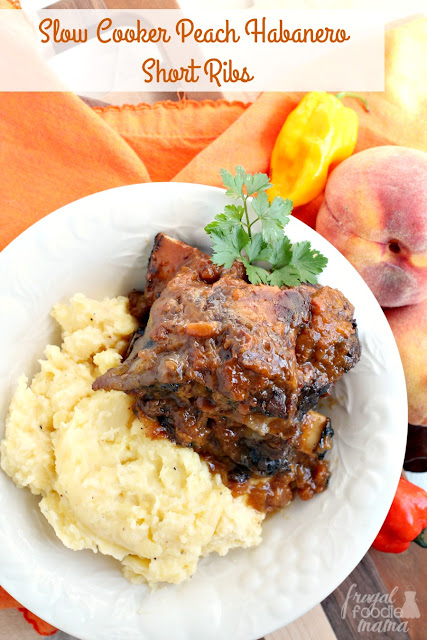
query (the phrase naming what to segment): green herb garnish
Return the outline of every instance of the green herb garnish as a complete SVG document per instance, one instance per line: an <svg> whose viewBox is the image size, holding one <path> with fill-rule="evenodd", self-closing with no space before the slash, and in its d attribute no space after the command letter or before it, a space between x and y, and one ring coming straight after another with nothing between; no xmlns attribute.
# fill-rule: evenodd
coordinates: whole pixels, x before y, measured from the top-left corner
<svg viewBox="0 0 427 640"><path fill-rule="evenodd" d="M212 262L229 269L236 260L244 264L249 281L253 284L261 284L295 286L304 282L316 284L318 274L322 272L329 260L313 248L308 240L293 244L284 233L284 227L288 224L293 205L290 200L276 196L271 203L266 192L271 186L267 175L262 173L248 174L241 166L237 166L235 176L225 169L221 169L222 182L227 189L226 195L237 200L242 199L243 205L227 205L222 213L218 214L204 229L211 237L213 245Z"/></svg>

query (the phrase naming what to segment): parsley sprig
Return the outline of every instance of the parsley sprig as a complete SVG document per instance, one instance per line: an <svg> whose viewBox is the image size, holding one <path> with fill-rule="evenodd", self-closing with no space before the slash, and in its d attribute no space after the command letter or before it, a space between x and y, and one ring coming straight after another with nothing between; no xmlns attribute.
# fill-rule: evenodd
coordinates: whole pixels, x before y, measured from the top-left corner
<svg viewBox="0 0 427 640"><path fill-rule="evenodd" d="M266 192L271 186L267 175L262 173L248 174L241 166L237 166L235 176L225 169L221 169L223 184L227 188L226 195L236 200L241 200L243 204L232 204L225 206L224 211L215 216L214 220L204 228L211 237L213 245L212 262L229 269L236 260L244 264L249 281L253 284L261 284L295 286L304 282L315 284L319 273L324 269L328 261L326 257L311 247L310 241L304 241L293 244L284 233L284 227L288 224L293 205L290 200L276 196L271 203Z"/></svg>

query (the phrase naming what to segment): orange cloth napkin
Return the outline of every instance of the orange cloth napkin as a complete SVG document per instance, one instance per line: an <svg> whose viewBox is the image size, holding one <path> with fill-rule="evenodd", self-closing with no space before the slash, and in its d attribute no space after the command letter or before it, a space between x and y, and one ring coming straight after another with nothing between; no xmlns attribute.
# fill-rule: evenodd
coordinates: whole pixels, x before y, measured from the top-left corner
<svg viewBox="0 0 427 640"><path fill-rule="evenodd" d="M26 622L32 625L36 633L43 636L50 636L56 633L57 629L39 618L27 609L23 607L0 586L0 610L15 608L22 613Z"/></svg>
<svg viewBox="0 0 427 640"><path fill-rule="evenodd" d="M0 93L0 250L26 228L58 207L95 192L122 185L152 181L176 180L220 186L219 167L233 168L241 163L247 170L268 172L271 151L284 120L300 99L301 94L268 92L263 94L250 106L239 102L186 101L122 107L90 108L72 93ZM360 125L357 151L373 146L388 144L402 145L427 150L427 77L420 64L426 59L427 39L427 19L419 19L390 30L386 35L386 89L384 93L365 94L372 110L367 115L356 101L347 101L358 113ZM298 217L313 226L321 198L295 211ZM0 608L18 605L0 589ZM50 634L54 628L39 622L39 633ZM10 7L7 0L0 0L0 7Z"/></svg>

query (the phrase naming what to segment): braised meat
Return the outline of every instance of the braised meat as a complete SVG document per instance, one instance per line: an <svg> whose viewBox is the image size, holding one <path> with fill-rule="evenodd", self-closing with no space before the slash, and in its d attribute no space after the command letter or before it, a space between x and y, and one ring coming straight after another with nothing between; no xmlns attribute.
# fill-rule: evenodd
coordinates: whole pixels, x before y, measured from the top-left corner
<svg viewBox="0 0 427 640"><path fill-rule="evenodd" d="M328 394L336 381L358 361L360 349L352 306L339 291L326 287L307 285L290 288L248 284L241 264L236 262L229 271L213 265L208 255L159 233L149 263L145 294L134 294L133 302L141 318L151 306L146 330L135 337L128 356L122 365L109 371L94 382L94 389L118 389L135 396L135 410L157 419L161 425L153 436L163 435L183 446L191 446L210 459L227 465L229 478L244 477L244 482L277 475L303 492L310 486L313 492L324 489L328 477L321 459L331 444L332 431L327 419L313 411L320 397Z"/></svg>

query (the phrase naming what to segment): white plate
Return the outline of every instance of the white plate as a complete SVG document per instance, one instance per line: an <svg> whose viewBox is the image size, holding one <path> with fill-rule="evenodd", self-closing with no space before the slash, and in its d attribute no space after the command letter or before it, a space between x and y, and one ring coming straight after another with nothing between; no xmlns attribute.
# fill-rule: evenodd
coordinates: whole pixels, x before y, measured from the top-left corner
<svg viewBox="0 0 427 640"><path fill-rule="evenodd" d="M222 558L214 554L202 560L193 578L178 586L166 586L151 594L147 587L130 585L122 576L117 561L89 551L74 552L63 547L38 509L38 500L27 490L17 489L6 475L0 472L0 584L27 608L59 628L84 640L162 640L170 636L177 640L253 640L292 621L317 604L341 583L363 557L383 522L394 495L403 460L407 423L407 407L404 377L396 344L380 307L356 271L326 240L296 219L286 229L292 240L308 239L330 259L320 281L341 289L355 306L362 347L362 361L335 386L336 403L327 408L336 434L329 457L333 471L329 489L306 503L296 499L291 506L265 522L262 545L250 550L237 550ZM45 345L59 338L48 313L55 302L65 301L77 291L96 298L121 294L143 285L144 271L155 233L161 231L206 249L209 245L203 227L225 205L224 191L194 184L155 183L124 187L98 193L65 206L28 229L0 254L0 385L0 436L10 399L20 374L34 375Z"/></svg>

